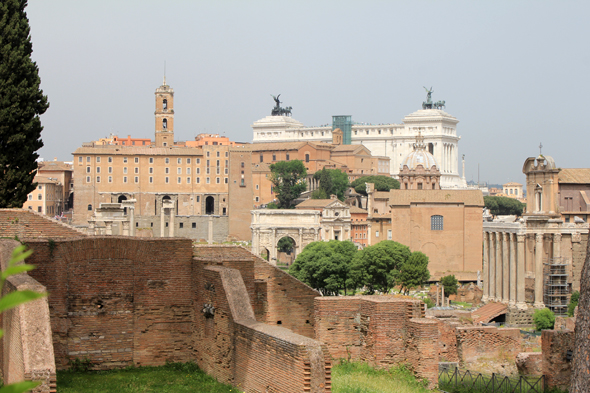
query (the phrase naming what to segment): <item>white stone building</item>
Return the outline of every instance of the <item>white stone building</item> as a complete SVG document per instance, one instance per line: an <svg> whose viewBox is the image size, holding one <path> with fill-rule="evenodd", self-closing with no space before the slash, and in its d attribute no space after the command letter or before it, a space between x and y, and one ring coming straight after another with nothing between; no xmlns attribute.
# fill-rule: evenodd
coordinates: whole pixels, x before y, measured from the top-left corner
<svg viewBox="0 0 590 393"><path fill-rule="evenodd" d="M426 109L417 111L405 117L402 124L385 124L375 125L353 124L351 134L352 144L361 144L370 149L372 156L386 156L390 158L390 174L397 178L404 158L413 151L413 146L420 131L428 151L436 158L441 174L441 188L467 188L464 177L459 174L459 158L458 143L461 137L457 135L457 119L440 109ZM288 116L268 116L253 123L253 143L273 142L314 141L330 143L332 139L332 126L312 127L306 127L300 122Z"/></svg>

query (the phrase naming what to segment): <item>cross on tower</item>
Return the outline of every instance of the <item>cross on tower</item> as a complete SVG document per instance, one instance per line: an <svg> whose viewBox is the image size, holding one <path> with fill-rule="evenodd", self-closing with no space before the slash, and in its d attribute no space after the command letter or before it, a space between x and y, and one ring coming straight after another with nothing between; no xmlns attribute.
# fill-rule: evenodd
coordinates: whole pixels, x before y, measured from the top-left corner
<svg viewBox="0 0 590 393"><path fill-rule="evenodd" d="M540 155L542 155L542 148L543 146L541 142L539 146L540 151Z"/></svg>

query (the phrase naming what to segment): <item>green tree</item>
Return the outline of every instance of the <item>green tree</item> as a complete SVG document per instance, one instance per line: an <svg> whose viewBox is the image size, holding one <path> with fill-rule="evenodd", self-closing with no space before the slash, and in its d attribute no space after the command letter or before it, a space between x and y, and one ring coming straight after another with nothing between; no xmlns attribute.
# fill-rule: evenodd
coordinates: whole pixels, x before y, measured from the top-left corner
<svg viewBox="0 0 590 393"><path fill-rule="evenodd" d="M448 295L456 294L458 289L458 281L455 277L454 275L448 275L441 278L441 284L443 285L444 289L445 296L450 296Z"/></svg>
<svg viewBox="0 0 590 393"><path fill-rule="evenodd" d="M567 314L569 317L573 317L575 309L578 304L580 293L579 291L574 291L571 296L570 301L568 305L568 309Z"/></svg>
<svg viewBox="0 0 590 393"><path fill-rule="evenodd" d="M25 11L27 0L5 0L0 3L0 153L0 173L0 208L22 207L28 195L37 186L33 182L37 166L38 150L43 146L41 135L42 128L39 116L47 110L49 104L40 87L40 80L36 63L31 60L32 47L29 24Z"/></svg>
<svg viewBox="0 0 590 393"><path fill-rule="evenodd" d="M332 240L328 242L319 241L308 244L298 256L289 269L289 273L301 281L318 290L325 295L331 294L337 295L341 289L347 294L347 289L350 289L351 282L349 278L350 263L357 251L356 245L349 241L342 241Z"/></svg>
<svg viewBox="0 0 590 393"><path fill-rule="evenodd" d="M331 169L323 168L322 170L315 173L314 175L314 179L319 180L319 187L312 195L312 199L326 199L330 197L330 195L336 195L342 202L345 198L345 192L350 185L347 174L338 169Z"/></svg>
<svg viewBox="0 0 590 393"><path fill-rule="evenodd" d="M513 198L498 196L484 196L484 203L486 208L489 209L491 214L496 216L499 215L512 215L521 216L526 205L523 203Z"/></svg>
<svg viewBox="0 0 590 393"><path fill-rule="evenodd" d="M534 311L533 317L533 321L537 330L553 329L555 321L555 316L553 312L547 308L543 308L545 309L540 309Z"/></svg>
<svg viewBox="0 0 590 393"><path fill-rule="evenodd" d="M284 252L288 253L294 248L295 242L292 238L288 237L282 237L278 242L277 247L280 252Z"/></svg>
<svg viewBox="0 0 590 393"><path fill-rule="evenodd" d="M375 184L375 191L388 191L391 189L399 189L400 185L397 180L388 176L378 175L373 176L367 176L357 179L350 184L355 190L358 194L367 195L366 191L366 187L365 183L371 183Z"/></svg>
<svg viewBox="0 0 590 393"><path fill-rule="evenodd" d="M400 267L396 279L396 284L401 286L400 290L406 294L413 288L421 286L424 282L430 278L430 274L428 268L428 264L429 260L427 256L421 252L415 251L410 256Z"/></svg>
<svg viewBox="0 0 590 393"><path fill-rule="evenodd" d="M352 262L350 275L351 281L355 287L360 286L366 286L369 294L378 291L385 293L389 293L393 287L400 268L408 259L411 254L410 249L406 246L394 241L386 240L365 248L357 253Z"/></svg>
<svg viewBox="0 0 590 393"><path fill-rule="evenodd" d="M281 161L270 165L271 173L269 179L273 184L273 189L277 196L278 202L278 208L285 209L293 208L293 201L299 197L307 188L305 178L307 174L306 169L302 161L298 160L293 160L291 161Z"/></svg>

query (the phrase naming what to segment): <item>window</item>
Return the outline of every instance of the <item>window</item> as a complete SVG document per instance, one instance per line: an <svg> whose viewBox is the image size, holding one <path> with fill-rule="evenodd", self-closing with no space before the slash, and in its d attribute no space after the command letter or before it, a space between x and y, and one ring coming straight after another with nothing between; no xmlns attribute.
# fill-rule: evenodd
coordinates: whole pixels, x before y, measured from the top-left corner
<svg viewBox="0 0 590 393"><path fill-rule="evenodd" d="M216 174L220 174L220 169L218 166L216 169Z"/></svg>
<svg viewBox="0 0 590 393"><path fill-rule="evenodd" d="M260 154L259 159L262 164L263 161L263 154Z"/></svg>
<svg viewBox="0 0 590 393"><path fill-rule="evenodd" d="M191 169L192 168L188 167L186 169L186 174L191 174Z"/></svg>
<svg viewBox="0 0 590 393"><path fill-rule="evenodd" d="M135 176L134 178L134 182L137 183L139 183L139 177Z"/></svg>
<svg viewBox="0 0 590 393"><path fill-rule="evenodd" d="M89 163L91 162L91 157L87 156L86 162Z"/></svg>
<svg viewBox="0 0 590 393"><path fill-rule="evenodd" d="M443 220L443 216L439 215L434 215L432 216L431 217L431 230L443 230L443 225L444 221Z"/></svg>
<svg viewBox="0 0 590 393"><path fill-rule="evenodd" d="M208 176L206 179L206 184L209 184L210 183L210 179Z"/></svg>
<svg viewBox="0 0 590 393"><path fill-rule="evenodd" d="M91 179L88 175L86 178L86 182L89 183L91 182Z"/></svg>
<svg viewBox="0 0 590 393"><path fill-rule="evenodd" d="M181 158L177 158L177 164L181 164L182 163L182 159Z"/></svg>
<svg viewBox="0 0 590 393"><path fill-rule="evenodd" d="M92 206L90 203L87 207L88 212L89 211L92 211Z"/></svg>
<svg viewBox="0 0 590 393"><path fill-rule="evenodd" d="M40 191L42 189L42 185L39 185L38 188Z"/></svg>
<svg viewBox="0 0 590 393"><path fill-rule="evenodd" d="M123 158L123 163L127 163L128 162L128 158L126 157Z"/></svg>
<svg viewBox="0 0 590 393"><path fill-rule="evenodd" d="M177 184L181 184L181 177L177 177Z"/></svg>
<svg viewBox="0 0 590 393"><path fill-rule="evenodd" d="M168 184L169 182L169 177L165 177L165 183Z"/></svg>
<svg viewBox="0 0 590 393"><path fill-rule="evenodd" d="M200 195L197 195L197 203L201 202L200 201Z"/></svg>
<svg viewBox="0 0 590 393"><path fill-rule="evenodd" d="M218 157L220 157L220 153L218 150L216 153L217 158Z"/></svg>
<svg viewBox="0 0 590 393"><path fill-rule="evenodd" d="M163 129L167 129L167 120L165 117L163 120L162 126L163 124Z"/></svg>
<svg viewBox="0 0 590 393"><path fill-rule="evenodd" d="M100 167L96 167L96 173L100 173L101 169Z"/></svg>
<svg viewBox="0 0 590 393"><path fill-rule="evenodd" d="M416 188L420 190L423 189L423 183L417 183L417 187L419 188Z"/></svg>
<svg viewBox="0 0 590 393"><path fill-rule="evenodd" d="M42 200L42 194L38 194L38 200Z"/></svg>
<svg viewBox="0 0 590 393"><path fill-rule="evenodd" d="M163 99L163 110L167 110L167 99Z"/></svg>
<svg viewBox="0 0 590 393"><path fill-rule="evenodd" d="M200 158L197 158L197 162L195 163L200 164Z"/></svg>
<svg viewBox="0 0 590 393"><path fill-rule="evenodd" d="M216 179L216 183L219 184L220 184L220 179L218 176Z"/></svg>
<svg viewBox="0 0 590 393"><path fill-rule="evenodd" d="M375 235L378 239L379 235L379 233L378 229L375 233Z"/></svg>
<svg viewBox="0 0 590 393"><path fill-rule="evenodd" d="M127 183L127 178L125 175L123 178L123 183Z"/></svg>
<svg viewBox="0 0 590 393"><path fill-rule="evenodd" d="M182 174L182 168L181 167L177 167L177 174Z"/></svg>
<svg viewBox="0 0 590 393"><path fill-rule="evenodd" d="M306 153L305 156L305 162L309 162L310 158L308 153Z"/></svg>
<svg viewBox="0 0 590 393"><path fill-rule="evenodd" d="M165 169L165 173L168 174L169 174L169 169L167 166Z"/></svg>
<svg viewBox="0 0 590 393"><path fill-rule="evenodd" d="M206 166L209 167L210 165L210 160L206 160Z"/></svg>
<svg viewBox="0 0 590 393"><path fill-rule="evenodd" d="M96 182L99 183L101 182L101 180L100 176L97 176L96 178Z"/></svg>
<svg viewBox="0 0 590 393"><path fill-rule="evenodd" d="M79 161L78 159L79 163L81 163L83 162L83 157L81 156L79 156Z"/></svg>
<svg viewBox="0 0 590 393"><path fill-rule="evenodd" d="M123 168L123 173L126 174L128 173L128 168L126 167Z"/></svg>
<svg viewBox="0 0 590 393"><path fill-rule="evenodd" d="M191 226L194 230L196 227L196 223L193 222L191 225Z"/></svg>
<svg viewBox="0 0 590 393"><path fill-rule="evenodd" d="M198 166L196 169L196 174L200 174L200 169Z"/></svg>
<svg viewBox="0 0 590 393"><path fill-rule="evenodd" d="M228 174L228 168L225 168L224 170L224 174Z"/></svg>
<svg viewBox="0 0 590 393"><path fill-rule="evenodd" d="M289 161L290 160L290 156L287 152L286 157L286 161Z"/></svg>
<svg viewBox="0 0 590 393"><path fill-rule="evenodd" d="M37 208L39 213L42 213L42 207L41 206L37 206L39 207Z"/></svg>
<svg viewBox="0 0 590 393"><path fill-rule="evenodd" d="M387 240L392 240L392 230L387 230Z"/></svg>
<svg viewBox="0 0 590 393"><path fill-rule="evenodd" d="M153 164L154 160L153 157L150 157L149 159L149 163L152 164Z"/></svg>
<svg viewBox="0 0 590 393"><path fill-rule="evenodd" d="M196 183L199 184L200 184L200 177L197 177L196 179Z"/></svg>
<svg viewBox="0 0 590 393"><path fill-rule="evenodd" d="M272 156L272 160L275 161L276 161L276 156L274 153Z"/></svg>
<svg viewBox="0 0 590 393"><path fill-rule="evenodd" d="M228 167L228 160L225 160L225 167Z"/></svg>
<svg viewBox="0 0 590 393"><path fill-rule="evenodd" d="M33 198L33 197L30 193L28 196L28 200L32 200Z"/></svg>
<svg viewBox="0 0 590 393"><path fill-rule="evenodd" d="M191 178L189 177L187 177L187 184L190 184L191 182Z"/></svg>
<svg viewBox="0 0 590 393"><path fill-rule="evenodd" d="M224 183L227 184L228 184L228 179L226 176L224 179Z"/></svg>
<svg viewBox="0 0 590 393"><path fill-rule="evenodd" d="M210 156L210 152L208 150L206 153L207 158L208 157Z"/></svg>
<svg viewBox="0 0 590 393"><path fill-rule="evenodd" d="M89 173L91 172L91 168L90 167L86 167L86 172Z"/></svg>
<svg viewBox="0 0 590 393"><path fill-rule="evenodd" d="M183 224L181 221L179 224L179 228L182 229L183 228Z"/></svg>
<svg viewBox="0 0 590 393"><path fill-rule="evenodd" d="M209 174L210 174L210 169L208 166L206 169L206 173Z"/></svg>
<svg viewBox="0 0 590 393"><path fill-rule="evenodd" d="M225 153L225 157L229 157L227 156L229 155L227 151Z"/></svg>
<svg viewBox="0 0 590 393"><path fill-rule="evenodd" d="M112 176L108 176L108 183L112 183Z"/></svg>
<svg viewBox="0 0 590 393"><path fill-rule="evenodd" d="M139 158L137 157L134 158L134 163L139 163Z"/></svg>
<svg viewBox="0 0 590 393"><path fill-rule="evenodd" d="M99 156L96 157L96 162L99 163L101 162L101 157Z"/></svg>
<svg viewBox="0 0 590 393"><path fill-rule="evenodd" d="M165 159L165 164L169 164L169 159L167 156Z"/></svg>
<svg viewBox="0 0 590 393"><path fill-rule="evenodd" d="M257 183L255 186L256 191L257 190L259 190L259 186Z"/></svg>
<svg viewBox="0 0 590 393"><path fill-rule="evenodd" d="M256 203L257 202L259 202L259 198L257 195L255 198Z"/></svg>
<svg viewBox="0 0 590 393"><path fill-rule="evenodd" d="M149 179L149 183L153 183L153 177L150 176Z"/></svg>

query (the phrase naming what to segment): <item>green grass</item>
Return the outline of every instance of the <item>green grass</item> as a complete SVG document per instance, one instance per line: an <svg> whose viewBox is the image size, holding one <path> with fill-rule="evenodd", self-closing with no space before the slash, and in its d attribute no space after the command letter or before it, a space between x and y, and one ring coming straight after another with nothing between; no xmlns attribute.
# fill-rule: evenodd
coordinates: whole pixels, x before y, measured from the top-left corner
<svg viewBox="0 0 590 393"><path fill-rule="evenodd" d="M332 393L426 393L431 391L427 389L427 383L424 381L417 381L410 371L403 367L400 367L389 370L376 370L365 363L351 362L344 361L334 367L332 371Z"/></svg>
<svg viewBox="0 0 590 393"><path fill-rule="evenodd" d="M172 363L159 367L147 367L129 368L118 370L81 372L61 371L57 373L58 393L99 393L109 392L132 393L156 392L164 393L201 392L219 393L240 392L237 388L219 383L199 369L194 363Z"/></svg>

